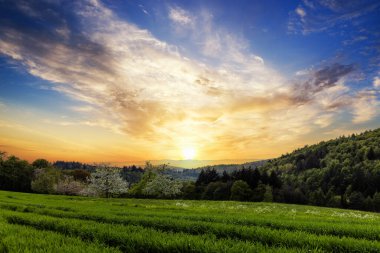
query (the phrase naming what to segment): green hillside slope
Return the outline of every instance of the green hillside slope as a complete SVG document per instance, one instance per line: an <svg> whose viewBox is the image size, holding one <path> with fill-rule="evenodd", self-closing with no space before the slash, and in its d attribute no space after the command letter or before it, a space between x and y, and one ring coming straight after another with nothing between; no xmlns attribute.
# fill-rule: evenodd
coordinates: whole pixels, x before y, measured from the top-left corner
<svg viewBox="0 0 380 253"><path fill-rule="evenodd" d="M261 171L275 171L280 176L282 183L281 188L274 194L275 200L283 202L309 204L325 206L344 207L356 209L380 211L380 129L369 131L360 134L347 137L342 137L310 146L306 146L293 152L267 162L261 169Z"/></svg>

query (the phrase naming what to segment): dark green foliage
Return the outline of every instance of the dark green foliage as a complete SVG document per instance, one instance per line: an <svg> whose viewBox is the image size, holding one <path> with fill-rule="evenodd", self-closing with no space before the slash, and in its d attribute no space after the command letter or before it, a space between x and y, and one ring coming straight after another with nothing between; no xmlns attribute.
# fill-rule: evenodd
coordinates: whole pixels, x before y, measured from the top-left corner
<svg viewBox="0 0 380 253"><path fill-rule="evenodd" d="M91 165L78 162L75 162L57 161L53 163L53 165L54 167L62 170L71 170L82 169L91 172L95 171L96 167L95 165Z"/></svg>
<svg viewBox="0 0 380 253"><path fill-rule="evenodd" d="M208 169L201 172L198 178L196 190L198 198L209 199L227 199L221 195L229 193L229 191L217 191L219 196L215 197L217 181L232 184L238 180L243 181L249 186L250 197L244 197L243 200L262 201L266 191L270 185L274 202L280 202L302 204L311 204L320 206L339 207L375 211L380 211L374 196L376 192L380 192L380 129L367 131L362 134L348 137L341 137L333 140L302 148L276 159L268 160L263 166L254 169L244 168L228 173L224 171L220 177L215 170ZM267 195L265 199L270 199Z"/></svg>
<svg viewBox="0 0 380 253"><path fill-rule="evenodd" d="M373 200L372 203L374 210L380 210L380 192L376 192L378 193L375 193L372 200Z"/></svg>
<svg viewBox="0 0 380 253"><path fill-rule="evenodd" d="M213 200L214 198L214 192L218 186L218 182L212 182L208 184L205 189L201 197L201 199L208 200Z"/></svg>
<svg viewBox="0 0 380 253"><path fill-rule="evenodd" d="M43 168L47 168L51 166L49 162L45 159L39 159L35 160L32 164L35 168L39 168L39 169Z"/></svg>
<svg viewBox="0 0 380 253"><path fill-rule="evenodd" d="M134 184L140 181L144 173L144 171L141 167L137 167L134 165L129 167L126 166L121 169L121 175L123 178L125 180L131 184Z"/></svg>
<svg viewBox="0 0 380 253"><path fill-rule="evenodd" d="M361 192L357 192L355 191L351 193L348 199L348 204L350 208L355 209L365 209L362 207L365 207L364 203L365 201L363 194Z"/></svg>
<svg viewBox="0 0 380 253"><path fill-rule="evenodd" d="M186 199L197 199L197 195L195 182L190 181L183 183L182 192L182 197Z"/></svg>
<svg viewBox="0 0 380 253"><path fill-rule="evenodd" d="M14 156L10 156L5 160L1 155L0 162L0 189L3 190L19 191L24 192L31 192L31 183L33 171L33 167L25 160L21 160Z"/></svg>
<svg viewBox="0 0 380 253"><path fill-rule="evenodd" d="M282 184L281 181L277 175L277 173L273 171L272 171L270 175L269 182L270 185L274 188L280 188Z"/></svg>
<svg viewBox="0 0 380 253"><path fill-rule="evenodd" d="M51 194L56 193L57 183L58 185L58 180L60 179L61 175L60 171L54 168L50 167L47 168L37 169L34 172L34 174L33 179L31 183L31 187L34 192L41 193L47 193Z"/></svg>
<svg viewBox="0 0 380 253"><path fill-rule="evenodd" d="M86 170L81 169L77 169L70 172L72 173L69 173L73 176L74 180L77 180L83 182L88 182L86 181L90 178L91 174Z"/></svg>
<svg viewBox="0 0 380 253"><path fill-rule="evenodd" d="M372 147L370 147L367 152L367 156L366 154L368 160L375 160L376 158L375 152L374 151Z"/></svg>
<svg viewBox="0 0 380 253"><path fill-rule="evenodd" d="M309 202L314 204L315 205L320 206L324 206L326 203L326 198L324 192L320 189L315 190L317 191L313 191L309 193L309 199L308 197Z"/></svg>
<svg viewBox="0 0 380 253"><path fill-rule="evenodd" d="M232 179L230 175L225 171L224 170L221 178L221 179L223 182L227 182L231 180Z"/></svg>
<svg viewBox="0 0 380 253"><path fill-rule="evenodd" d="M231 200L246 201L250 200L252 197L252 191L248 184L244 181L242 180L238 180L234 182L231 188Z"/></svg>
<svg viewBox="0 0 380 253"><path fill-rule="evenodd" d="M207 185L202 195L202 199L209 200L228 200L230 195L231 188L231 184L220 181L216 182L212 182Z"/></svg>
<svg viewBox="0 0 380 253"><path fill-rule="evenodd" d="M259 202L264 200L264 196L266 191L266 186L264 184L260 183L252 190L252 198L251 196L252 201Z"/></svg>
<svg viewBox="0 0 380 253"><path fill-rule="evenodd" d="M231 193L231 189L232 183L230 182L226 183L222 182L216 182L217 186L214 191L213 194L214 200L228 200L228 195L229 197Z"/></svg>
<svg viewBox="0 0 380 253"><path fill-rule="evenodd" d="M231 175L232 179L235 180L240 180L244 181L248 184L251 189L253 189L257 187L260 181L261 177L260 173L258 169L250 169L252 168L245 169L244 167L240 170L234 171Z"/></svg>
<svg viewBox="0 0 380 253"><path fill-rule="evenodd" d="M206 185L212 182L218 181L219 180L219 176L215 169L212 169L208 168L204 170L202 169L200 173L196 182L197 185Z"/></svg>
<svg viewBox="0 0 380 253"><path fill-rule="evenodd" d="M323 206L342 207L364 210L373 210L380 211L374 204L373 197L376 192L380 192L380 128L372 131L367 131L361 134L344 137L310 146L306 146L293 152L267 162L267 163L259 169L263 171L277 172L279 176L278 180L274 174L270 176L270 183L273 187L280 188L274 192L276 201L280 201L288 203L296 203L311 204Z"/></svg>
<svg viewBox="0 0 380 253"><path fill-rule="evenodd" d="M145 198L147 197L145 193L144 194L144 189L147 185L149 181L153 180L156 176L156 173L153 172L153 168L151 164L147 164L145 171L140 181L131 186L131 187L128 193L128 196L141 198Z"/></svg>

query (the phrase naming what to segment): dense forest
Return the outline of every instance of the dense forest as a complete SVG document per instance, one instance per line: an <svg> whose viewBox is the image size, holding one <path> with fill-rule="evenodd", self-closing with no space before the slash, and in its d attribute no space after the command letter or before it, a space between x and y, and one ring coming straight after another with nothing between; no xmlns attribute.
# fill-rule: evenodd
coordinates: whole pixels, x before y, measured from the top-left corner
<svg viewBox="0 0 380 253"><path fill-rule="evenodd" d="M282 183L281 189L278 193L274 195L274 200L284 202L348 208L380 211L380 128L372 131L367 131L361 134L342 137L336 139L299 149L289 154L284 155L265 164L260 170L268 172L274 171L280 176Z"/></svg>
<svg viewBox="0 0 380 253"><path fill-rule="evenodd" d="M372 131L367 131L361 134L342 137L310 146L306 146L293 152L267 162L255 169L245 168L229 173L225 173L221 175L212 169L203 170L194 185L189 187L194 190L185 190L185 196L200 199L233 199L249 201L271 201L289 203L336 207L376 211L380 211L380 128Z"/></svg>
<svg viewBox="0 0 380 253"><path fill-rule="evenodd" d="M154 166L149 163L144 168L133 166L100 170L98 166L84 164L76 162L69 162L59 161L51 164L44 159L38 159L31 164L14 156L6 156L5 152L0 153L0 189L15 191L92 196L154 198L173 198L215 200L229 200L278 202L324 206L376 211L380 211L380 129L368 131L361 134L341 137L314 145L301 148L275 159L243 165L238 165L233 169L228 166L210 167L197 170L190 170L182 176L180 171L172 170L168 166L158 167ZM196 180L188 180L196 174ZM99 190L107 188L105 193Z"/></svg>

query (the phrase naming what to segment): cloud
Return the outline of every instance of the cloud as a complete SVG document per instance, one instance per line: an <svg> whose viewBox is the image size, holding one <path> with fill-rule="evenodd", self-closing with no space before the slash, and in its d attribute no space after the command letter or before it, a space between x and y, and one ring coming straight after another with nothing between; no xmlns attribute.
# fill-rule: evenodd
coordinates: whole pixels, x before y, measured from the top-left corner
<svg viewBox="0 0 380 253"><path fill-rule="evenodd" d="M312 9L316 8L315 7L313 2L309 0L303 0L303 4L309 8Z"/></svg>
<svg viewBox="0 0 380 253"><path fill-rule="evenodd" d="M372 100L362 94L354 110L349 104L359 96L344 85L344 80L356 69L352 64L332 63L303 73L300 80L292 81L266 65L263 58L251 52L249 44L243 37L216 25L210 12L203 10L196 15L177 7L169 7L169 17L172 22L188 27L188 39L198 48L202 58L185 56L180 48L158 39L149 32L120 18L100 2L94 1L74 2L70 13L63 14L59 4L44 1L45 8L41 8L40 3L27 3L28 8L33 10L33 18L16 3L12 2L3 12L8 12L7 21L0 24L0 52L15 60L33 75L51 82L52 89L85 103L82 107L68 107L92 120L62 121L57 124L68 126L76 125L100 126L125 135L136 145L140 144L153 149L172 148L176 146L196 146L204 150L212 150L221 157L237 150L245 150L237 155L241 158L248 157L253 153L264 155L263 150L273 150L279 146L322 127L328 127L334 124L335 116L345 110L352 110L356 122L368 120L375 114L369 114L365 120L360 112L369 111L365 104ZM12 16L17 15L30 22L32 26L21 25Z"/></svg>
<svg viewBox="0 0 380 253"><path fill-rule="evenodd" d="M306 12L303 8L299 7L297 7L295 11L298 15L302 18L306 16Z"/></svg>
<svg viewBox="0 0 380 253"><path fill-rule="evenodd" d="M294 12L290 12L289 17L288 28L291 33L300 33L307 34L317 32L327 31L334 28L340 28L344 29L346 22L350 21L349 26L355 30L359 30L352 21L362 18L367 14L375 11L379 9L380 5L379 1L361 1L349 0L345 1L335 0L320 0L312 2L308 1L303 1L303 4L297 7Z"/></svg>
<svg viewBox="0 0 380 253"><path fill-rule="evenodd" d="M142 12L147 15L151 15L150 14L145 8L144 5L140 4L139 6Z"/></svg>
<svg viewBox="0 0 380 253"><path fill-rule="evenodd" d="M378 76L374 78L373 81L373 87L376 88L380 88L380 76L379 78Z"/></svg>
<svg viewBox="0 0 380 253"><path fill-rule="evenodd" d="M294 92L295 96L294 96L296 100L305 102L313 99L313 95L322 91L323 90L330 88L337 85L339 80L346 76L354 71L354 65L345 65L338 63L333 63L333 64L325 66L308 74L307 76L308 78L306 81L299 83L294 86Z"/></svg>
<svg viewBox="0 0 380 253"><path fill-rule="evenodd" d="M169 18L174 22L177 24L187 26L185 25L190 25L193 23L193 19L187 11L178 7L170 7L169 10Z"/></svg>
<svg viewBox="0 0 380 253"><path fill-rule="evenodd" d="M375 91L366 90L368 91L364 91L360 92L353 100L352 107L353 120L352 118L353 123L363 123L369 121L374 118L379 114L379 108L380 104L377 98Z"/></svg>

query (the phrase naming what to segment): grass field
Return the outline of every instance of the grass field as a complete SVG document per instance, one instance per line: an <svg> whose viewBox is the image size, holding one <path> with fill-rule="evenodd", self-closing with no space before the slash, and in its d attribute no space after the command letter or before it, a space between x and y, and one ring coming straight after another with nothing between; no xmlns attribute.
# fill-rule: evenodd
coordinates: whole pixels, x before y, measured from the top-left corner
<svg viewBox="0 0 380 253"><path fill-rule="evenodd" d="M338 209L271 203L253 203L210 201L157 200L139 199L102 199L79 197L29 194L0 191L0 252L206 252L380 252L380 214Z"/></svg>

